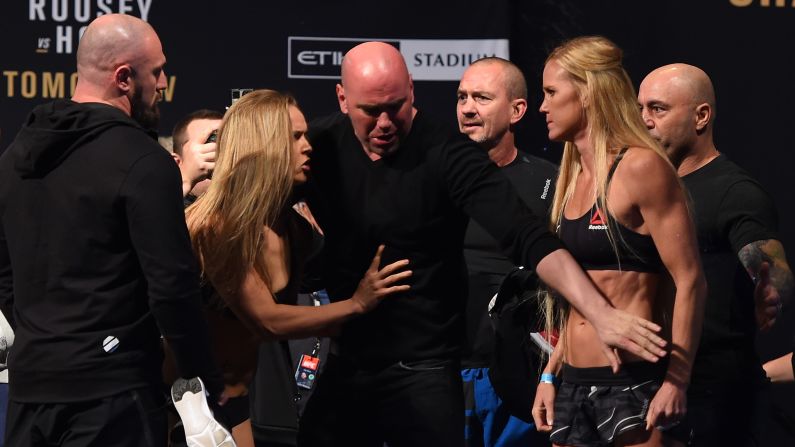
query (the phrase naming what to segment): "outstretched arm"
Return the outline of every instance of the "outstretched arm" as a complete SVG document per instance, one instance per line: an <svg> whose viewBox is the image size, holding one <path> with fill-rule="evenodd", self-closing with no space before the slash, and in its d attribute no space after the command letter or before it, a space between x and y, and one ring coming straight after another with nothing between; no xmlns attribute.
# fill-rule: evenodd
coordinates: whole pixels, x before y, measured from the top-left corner
<svg viewBox="0 0 795 447"><path fill-rule="evenodd" d="M236 297L225 297L230 306L245 324L267 339L286 339L329 334L340 323L352 317L372 310L381 300L394 293L409 290L409 285L396 285L411 275L411 270L405 270L408 260L401 260L379 269L383 245L378 250L369 268L360 282L356 291L351 298L321 306L298 306L277 303L270 289L253 269L249 271Z"/></svg>
<svg viewBox="0 0 795 447"><path fill-rule="evenodd" d="M543 281L558 292L592 323L604 344L603 351L616 372L621 360L611 348L624 349L649 361L655 361L666 354L662 348L667 343L654 333L661 329L656 324L614 308L598 290L569 252L562 248L562 243L547 230L546 220L541 216L535 216L521 201L512 185L482 150L472 142L462 142L444 153L442 176L454 202L493 236L516 264L534 268Z"/></svg>

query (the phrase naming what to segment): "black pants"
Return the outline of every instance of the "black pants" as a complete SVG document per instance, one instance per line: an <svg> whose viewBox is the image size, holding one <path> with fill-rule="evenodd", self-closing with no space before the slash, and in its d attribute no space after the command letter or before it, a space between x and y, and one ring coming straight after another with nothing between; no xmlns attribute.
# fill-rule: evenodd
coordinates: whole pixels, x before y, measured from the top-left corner
<svg viewBox="0 0 795 447"><path fill-rule="evenodd" d="M127 391L101 399L76 403L52 404L24 403L9 401L6 440L7 447L59 446L136 447L165 447L167 442L167 428L165 402L160 393L148 388Z"/></svg>
<svg viewBox="0 0 795 447"><path fill-rule="evenodd" d="M299 446L382 447L385 441L390 447L463 446L464 421L462 384L459 363L452 360L427 360L419 362L400 362L383 368L368 370L357 368L331 355L324 374L318 379L317 388L308 403L299 428Z"/></svg>
<svg viewBox="0 0 795 447"><path fill-rule="evenodd" d="M688 446L701 447L720 447L724 446L749 447L761 447L769 445L765 440L765 428L770 413L769 386L755 388L750 384L739 384L730 388L724 387L720 389L700 389L696 392L689 392L687 414L683 423L672 431L686 432L680 434L679 439L689 439Z"/></svg>

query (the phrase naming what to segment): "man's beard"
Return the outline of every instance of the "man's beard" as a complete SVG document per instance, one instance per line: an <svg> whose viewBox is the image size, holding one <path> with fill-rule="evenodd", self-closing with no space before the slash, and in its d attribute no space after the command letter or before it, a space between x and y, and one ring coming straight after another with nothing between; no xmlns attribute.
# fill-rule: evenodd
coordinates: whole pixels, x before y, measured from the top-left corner
<svg viewBox="0 0 795 447"><path fill-rule="evenodd" d="M131 117L143 127L147 129L156 129L159 123L160 116L158 106L156 102L150 106L143 101L142 90L140 89L136 89L131 100Z"/></svg>

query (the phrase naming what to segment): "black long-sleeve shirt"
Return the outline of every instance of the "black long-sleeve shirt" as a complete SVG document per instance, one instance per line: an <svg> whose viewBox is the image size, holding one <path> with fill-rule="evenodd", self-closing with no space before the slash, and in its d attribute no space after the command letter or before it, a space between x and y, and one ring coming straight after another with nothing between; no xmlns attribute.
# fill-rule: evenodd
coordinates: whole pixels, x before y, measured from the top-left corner
<svg viewBox="0 0 795 447"><path fill-rule="evenodd" d="M467 341L464 347L462 359L462 368L486 368L491 364L494 341L494 335L487 309L491 300L497 292L504 278L515 266L499 249L498 245L490 235L475 221L470 221L464 239L464 255L469 273L469 295L466 307L466 325ZM547 216L554 196L558 167L550 162L527 154L519 153L512 162L499 169L509 180L524 203L538 216Z"/></svg>
<svg viewBox="0 0 795 447"><path fill-rule="evenodd" d="M168 341L183 375L201 375L216 389L222 384L210 356L207 329L200 307L197 266L193 256L183 214L179 173L169 155L135 122L119 110L104 104L81 104L63 100L36 108L21 132L0 160L0 305L12 308L17 337L9 359L11 399L24 402L70 402L103 397L133 388L161 383L161 333Z"/></svg>
<svg viewBox="0 0 795 447"><path fill-rule="evenodd" d="M411 291L389 296L372 312L348 322L343 329L340 347L341 354L363 367L384 365L396 362L457 355L464 339L462 317L467 291L466 270L462 250L464 234L469 215L489 231L517 264L534 267L543 257L562 246L557 238L548 232L542 218L534 216L520 200L509 181L476 145L454 130L433 123L421 113L417 113L410 132L395 153L376 161L369 159L356 137L346 115L336 114L312 124L309 135L313 147L310 204L326 236L325 255L325 284L332 301L352 296L380 243L386 245L381 265L408 257L413 275L409 281Z"/></svg>

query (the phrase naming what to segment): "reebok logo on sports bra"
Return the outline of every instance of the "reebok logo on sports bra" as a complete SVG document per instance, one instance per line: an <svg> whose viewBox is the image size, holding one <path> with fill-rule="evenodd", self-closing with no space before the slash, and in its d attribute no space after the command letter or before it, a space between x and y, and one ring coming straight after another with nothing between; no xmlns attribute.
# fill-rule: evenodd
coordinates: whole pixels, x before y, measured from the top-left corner
<svg viewBox="0 0 795 447"><path fill-rule="evenodd" d="M595 212L592 216L589 223L588 230L606 230L607 226L601 214L601 212L597 207Z"/></svg>

